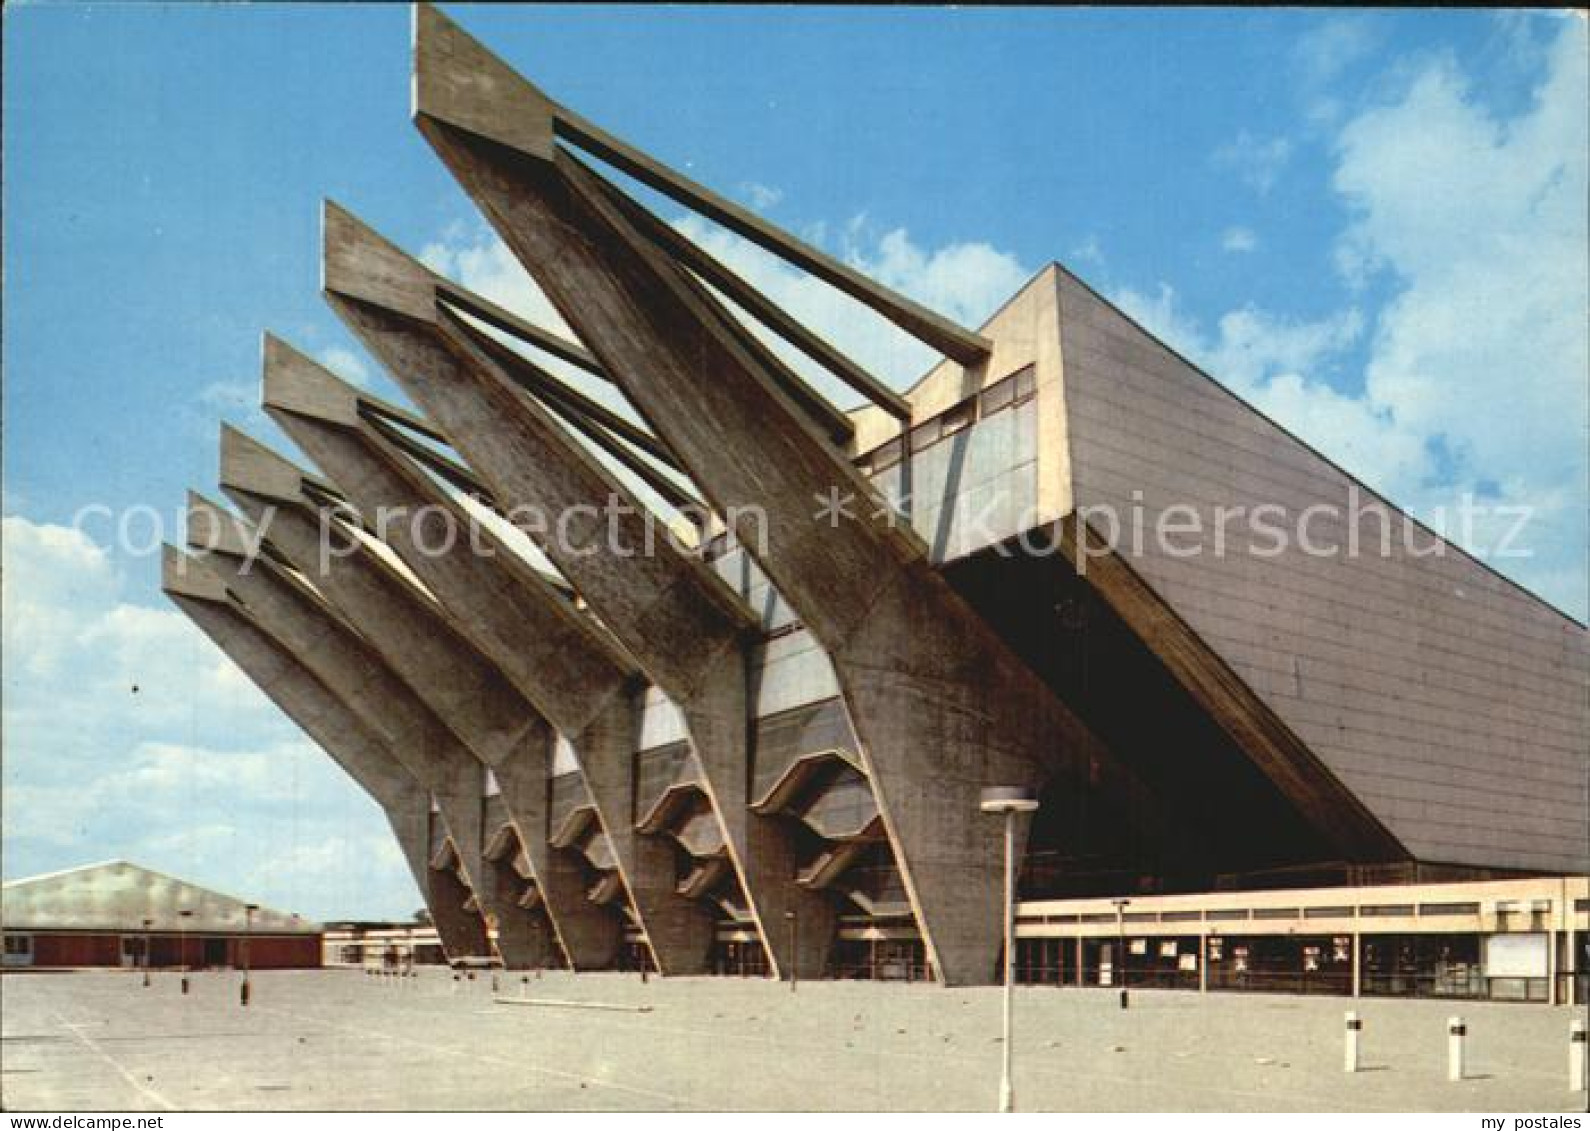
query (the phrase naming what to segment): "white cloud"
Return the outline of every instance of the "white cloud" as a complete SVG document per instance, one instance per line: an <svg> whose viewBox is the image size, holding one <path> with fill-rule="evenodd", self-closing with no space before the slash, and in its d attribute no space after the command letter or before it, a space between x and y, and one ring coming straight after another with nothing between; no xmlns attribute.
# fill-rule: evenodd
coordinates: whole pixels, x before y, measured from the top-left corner
<svg viewBox="0 0 1590 1131"><path fill-rule="evenodd" d="M759 212L766 212L782 201L784 195L782 190L753 181L748 181L741 185L743 197L752 208Z"/></svg>
<svg viewBox="0 0 1590 1131"><path fill-rule="evenodd" d="M1219 167L1231 170L1247 185L1261 195L1267 194L1275 184L1292 156L1293 148L1291 141L1284 137L1260 138L1243 129L1233 140L1222 145L1213 153L1213 161Z"/></svg>
<svg viewBox="0 0 1590 1131"><path fill-rule="evenodd" d="M1087 264L1097 267L1103 267L1105 260L1100 243L1096 235L1091 234L1079 244L1072 248L1068 258L1074 264Z"/></svg>
<svg viewBox="0 0 1590 1131"><path fill-rule="evenodd" d="M1378 46L1381 38L1378 25L1363 13L1331 16L1299 39L1293 50L1293 56L1303 72L1304 82L1315 89L1335 80L1344 72L1369 56Z"/></svg>
<svg viewBox="0 0 1590 1131"><path fill-rule="evenodd" d="M3 826L8 878L120 856L206 884L310 915L407 915L415 904L414 885L401 863L349 860L347 886L328 885L287 865L275 865L271 883L253 882L265 865L328 837L391 838L379 813L337 767L274 708L244 675L176 610L125 601L123 579L106 552L81 531L7 515L3 520L3 591L0 614L5 660Z"/></svg>
<svg viewBox="0 0 1590 1131"><path fill-rule="evenodd" d="M1512 121L1497 120L1469 93L1463 74L1448 60L1419 73L1401 101L1365 113L1342 130L1335 184L1355 216L1342 242L1363 270L1385 270L1402 289L1380 323L1368 378L1371 395L1422 428L1458 439L1491 474L1537 474L1540 463L1583 468L1586 347L1586 154L1590 139L1583 97L1587 79L1583 36L1570 27L1560 37L1533 107ZM1476 412L1489 401L1498 411Z"/></svg>
<svg viewBox="0 0 1590 1131"><path fill-rule="evenodd" d="M1365 62L1380 46L1382 39L1380 24L1362 13L1334 15L1300 36L1291 53L1298 85L1298 93L1310 122L1318 128L1328 128L1339 121L1344 111L1344 101L1334 87L1347 73Z"/></svg>
<svg viewBox="0 0 1590 1131"><path fill-rule="evenodd" d="M1222 234L1221 241L1221 249L1229 253L1240 254L1253 252L1258 247L1258 241L1254 232L1250 228L1235 226L1226 229Z"/></svg>
<svg viewBox="0 0 1590 1131"><path fill-rule="evenodd" d="M1227 313L1210 332L1178 308L1171 288L1117 294L1122 306L1237 391L1396 501L1430 520L1455 511L1465 493L1533 512L1521 543L1532 556L1492 562L1577 617L1586 611L1586 423L1590 416L1586 214L1590 125L1585 112L1586 52L1581 26L1567 22L1545 56L1544 75L1529 106L1512 117L1499 117L1474 95L1456 62L1443 57L1410 69L1396 96L1347 120L1336 139L1333 182L1352 218L1337 244L1338 262L1353 283L1383 279L1394 295L1370 317L1362 393L1346 394L1320 379L1328 366L1344 362L1366 324L1353 309L1313 323L1291 323L1251 308ZM1478 529L1472 548L1495 544Z"/></svg>

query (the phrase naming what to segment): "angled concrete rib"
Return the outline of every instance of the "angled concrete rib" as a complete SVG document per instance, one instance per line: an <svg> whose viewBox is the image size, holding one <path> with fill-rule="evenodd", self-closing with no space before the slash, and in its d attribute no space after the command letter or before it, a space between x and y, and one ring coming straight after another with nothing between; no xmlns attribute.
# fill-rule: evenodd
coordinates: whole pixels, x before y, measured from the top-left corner
<svg viewBox="0 0 1590 1131"><path fill-rule="evenodd" d="M163 547L162 589L166 594L265 694L365 790L381 806L434 922L448 959L488 953L483 921L463 908L470 893L452 872L430 867L431 794L399 762L383 739L283 644L263 629L234 599L219 576L201 560L169 546Z"/></svg>
<svg viewBox="0 0 1590 1131"><path fill-rule="evenodd" d="M248 526L217 505L196 495L189 495L188 544L207 551L205 562L244 606L253 620L303 663L382 740L411 776L433 796L445 827L458 850L471 891L478 895L480 885L476 866L482 834L482 769L457 738L410 690L361 636L300 579L252 552L259 539ZM471 894L461 890L459 905Z"/></svg>
<svg viewBox="0 0 1590 1131"><path fill-rule="evenodd" d="M566 704L623 690L633 670L609 649L594 626L512 549L470 519L462 507L361 418L359 392L279 339L267 335L264 353L264 403L268 413L365 516L380 516L382 538L437 599L450 621L547 719L567 718ZM548 844L546 815L547 766L532 759L509 759L497 769L498 780L553 919L578 970L609 965L617 944L613 915L587 900L582 870Z"/></svg>
<svg viewBox="0 0 1590 1131"><path fill-rule="evenodd" d="M455 67L485 52L449 24L427 39L423 23L416 47L416 123L547 295L678 458L721 515L749 515L734 533L831 655L929 953L945 983L984 983L993 977L1000 944L1000 825L978 813L979 791L988 785L1042 786L1056 777L1130 800L1134 814L1152 803L1082 725L934 570L919 539L779 390L758 358L727 327L728 314L701 285L645 240L580 163L554 143L546 103L528 86L471 87ZM817 511L832 499L848 510L819 522Z"/></svg>
<svg viewBox="0 0 1590 1131"><path fill-rule="evenodd" d="M233 429L222 436L222 485L244 512L264 529L271 545L298 569L360 634L481 763L493 769L511 818L535 832L545 826L546 771L551 757L553 732L489 663L452 629L433 602L379 557L369 544L316 511L303 492L301 470ZM468 846L458 845L480 902L499 924L499 944L520 948L503 959L514 966L547 965L552 941L521 929L531 917L513 902L500 899L497 884L487 882L488 863L482 855L488 830L479 829ZM477 787L475 806L484 804ZM553 934L562 925L553 918Z"/></svg>
<svg viewBox="0 0 1590 1131"><path fill-rule="evenodd" d="M419 4L415 14L415 42L448 54L451 66L416 73L417 97L450 113L451 120L490 137L501 137L522 148L550 145L554 136L573 142L608 163L858 300L918 339L968 366L987 358L991 346L985 339L886 287L686 177L550 99L461 32L432 5ZM522 124L493 111L492 101L506 88L516 88L519 95L534 97L538 112Z"/></svg>
<svg viewBox="0 0 1590 1131"><path fill-rule="evenodd" d="M475 345L460 318L438 305L434 275L339 208L327 206L324 278L329 303L443 431L504 504L519 509L518 523L556 565L655 684L681 711L742 887L776 971L792 967L781 919L790 910L801 917L799 974L820 974L831 942L834 916L828 901L796 885L797 850L788 830L776 820L748 812L748 718L744 646L756 624L749 611L715 574L671 544L644 507ZM626 794L624 811L630 822L638 819Z"/></svg>
<svg viewBox="0 0 1590 1131"><path fill-rule="evenodd" d="M273 502L279 507L269 532L272 544L316 581L408 680L450 722L482 760L494 766L522 745L534 725L536 746L550 751L553 733L532 706L469 644L455 633L428 599L361 543L320 571L321 526L305 507L300 469L234 430L223 438L223 484L246 513L259 518ZM665 844L635 836L630 813L636 716L632 702L622 701L620 710L598 700L599 715L576 732L588 741L580 756L582 770L659 970L666 974L702 973L708 965L715 921L704 907L676 893L673 856Z"/></svg>

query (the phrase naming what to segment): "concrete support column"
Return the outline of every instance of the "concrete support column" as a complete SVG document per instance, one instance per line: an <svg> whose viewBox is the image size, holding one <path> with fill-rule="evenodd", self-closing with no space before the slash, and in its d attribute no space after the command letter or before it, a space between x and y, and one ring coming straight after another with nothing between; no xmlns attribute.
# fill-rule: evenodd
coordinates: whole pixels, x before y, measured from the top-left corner
<svg viewBox="0 0 1590 1131"><path fill-rule="evenodd" d="M482 767L459 740L347 623L302 583L261 558L250 559L227 551L239 548L234 518L198 497L190 499L189 540L201 529L233 531L205 561L227 587L241 598L258 624L282 643L366 723L435 800L446 827L462 857L473 887L481 843ZM216 539L197 539L202 544L213 544Z"/></svg>
<svg viewBox="0 0 1590 1131"><path fill-rule="evenodd" d="M1567 985L1566 1004L1572 1006L1579 1005L1577 985L1579 947L1577 943L1573 907L1565 892L1564 899L1567 951L1566 960Z"/></svg>
<svg viewBox="0 0 1590 1131"><path fill-rule="evenodd" d="M545 718L561 724L613 696L625 697L636 676L631 665L612 650L597 629L511 549L481 525L361 418L358 391L279 339L266 336L263 399L268 412L364 515L384 515L383 540L430 590L447 619ZM548 847L546 784L549 748L535 758L502 760L493 769L553 921L576 969L606 969L618 957L619 925L612 912L589 903L579 867Z"/></svg>
<svg viewBox="0 0 1590 1131"><path fill-rule="evenodd" d="M563 957L556 934L545 920L545 911L525 911L517 905L528 882L515 871L512 856L499 860L483 859L481 866L483 884L491 894L491 906L499 908L511 908L518 912L495 919L498 951L505 966L510 969L538 969L563 965Z"/></svg>
<svg viewBox="0 0 1590 1131"><path fill-rule="evenodd" d="M1547 957L1548 1005L1555 1005L1559 1003L1558 977L1560 933L1557 929L1555 921L1556 915L1555 911L1548 915L1547 946Z"/></svg>
<svg viewBox="0 0 1590 1131"><path fill-rule="evenodd" d="M363 545L349 544L342 555L329 557L321 569L322 537L320 527L297 498L272 514L270 542L299 569L314 576L317 584L407 681L414 692L429 701L486 764L496 767L517 756L534 723L536 748L550 751L550 731L530 704L445 621L434 604ZM638 842L633 830L633 756L637 725L632 698L619 696L619 702L602 705L606 724L597 756L585 730L578 733L581 767L618 862L618 869L642 919L660 971L671 974L706 973L713 927L710 909L676 894L672 855L661 842L648 842L641 851L630 850ZM244 512L264 523L272 498L247 488L276 478L258 475L229 484L223 479ZM253 467L269 456L289 468L293 466L256 445L246 462ZM672 925L654 929L650 921L654 915ZM227 465L239 469L246 463L241 454ZM622 728L611 724L615 715L623 719Z"/></svg>
<svg viewBox="0 0 1590 1131"><path fill-rule="evenodd" d="M744 648L757 627L748 609L712 572L674 547L636 498L569 436L542 406L514 386L470 341L458 318L437 306L433 275L339 209L327 208L325 277L330 304L454 443L503 504L534 520L520 522L652 680L680 708L743 891L775 969L785 973L792 963L781 917L791 909L801 918L799 972L806 977L822 973L833 938L834 912L826 900L794 883L796 849L790 833L778 820L748 813L749 727ZM616 836L619 820L599 798L605 823ZM563 729L586 760L573 722ZM599 514L602 521L568 523L566 517Z"/></svg>
<svg viewBox="0 0 1590 1131"><path fill-rule="evenodd" d="M1129 796L1137 812L1152 808L1147 797L1066 708L932 569L921 542L779 388L772 362L707 291L642 238L585 168L552 142L551 109L532 88L494 83L489 99L462 72L490 54L449 24L431 19L416 42L416 123L557 308L687 469L720 515L741 516L735 534L830 654L933 966L947 984L986 983L993 979L999 949L1001 836L977 813L981 788L994 784L1039 788L1057 775L1085 788ZM843 513L820 522L823 499L844 505ZM1142 815L1140 832L1154 836L1155 818Z"/></svg>
<svg viewBox="0 0 1590 1131"><path fill-rule="evenodd" d="M550 749L541 765L525 758L505 763L494 772L506 804L521 832L521 841L571 967L576 971L610 969L616 964L622 942L622 924L616 912L591 904L587 897L585 875L578 863L565 852L553 850L549 844L548 780L551 763Z"/></svg>
<svg viewBox="0 0 1590 1131"><path fill-rule="evenodd" d="M227 430L222 438L222 484L241 509L264 530L272 547L294 565L382 657L416 697L429 706L481 765L496 768L519 759L544 768L549 762L553 739L551 729L495 668L454 631L431 600L376 554L369 544L313 509L301 491L301 470L235 430ZM482 876L482 839L478 834L469 846L459 845L478 900L499 924L531 917L512 903L503 906ZM474 805L479 809L483 776L477 769ZM510 938L532 927L520 923L521 931L507 931Z"/></svg>

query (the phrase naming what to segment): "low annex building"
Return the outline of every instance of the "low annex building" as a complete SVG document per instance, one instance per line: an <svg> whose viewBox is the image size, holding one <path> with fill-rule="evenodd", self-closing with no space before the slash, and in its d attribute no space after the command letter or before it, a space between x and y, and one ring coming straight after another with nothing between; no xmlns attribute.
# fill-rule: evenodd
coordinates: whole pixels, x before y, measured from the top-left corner
<svg viewBox="0 0 1590 1131"><path fill-rule="evenodd" d="M1003 827L978 810L983 789L1017 787L1039 798L1018 833L1020 966L1029 980L1100 985L1133 975L1212 988L1321 987L1328 990L1560 999L1580 992L1590 911L1574 878L1590 867L1586 628L1443 540L1178 356L1057 263L1043 268L979 329L962 328L795 238L552 100L429 5L416 9L414 123L576 335L550 331L440 276L339 204L325 204L322 284L328 304L417 407L395 406L341 380L280 338L265 335L262 404L314 470L227 426L220 437L220 486L232 505L192 495L187 550L167 548L164 591L383 807L450 959L494 955L511 967L992 982L1002 949ZM942 356L909 391L893 390L641 204L629 181L673 199L848 296Z"/></svg>
<svg viewBox="0 0 1590 1131"><path fill-rule="evenodd" d="M4 931L4 968L220 968L249 966L254 969L309 968L321 966L321 926L297 915L252 904L125 861L112 861L5 883L0 892L0 924Z"/></svg>

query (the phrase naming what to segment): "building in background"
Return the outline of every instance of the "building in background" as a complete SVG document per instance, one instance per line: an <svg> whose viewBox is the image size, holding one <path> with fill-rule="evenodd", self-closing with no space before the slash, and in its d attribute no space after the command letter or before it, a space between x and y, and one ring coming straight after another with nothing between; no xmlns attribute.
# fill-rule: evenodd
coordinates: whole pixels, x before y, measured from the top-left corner
<svg viewBox="0 0 1590 1131"><path fill-rule="evenodd" d="M323 937L323 965L329 968L354 967L381 969L407 969L414 966L446 964L448 960L435 927L427 924L360 920L326 922Z"/></svg>
<svg viewBox="0 0 1590 1131"><path fill-rule="evenodd" d="M227 968L247 965L253 969L313 968L321 966L321 926L293 914L258 906L125 861L112 861L5 883L0 892L0 922L4 935L4 965L6 969L115 968Z"/></svg>

